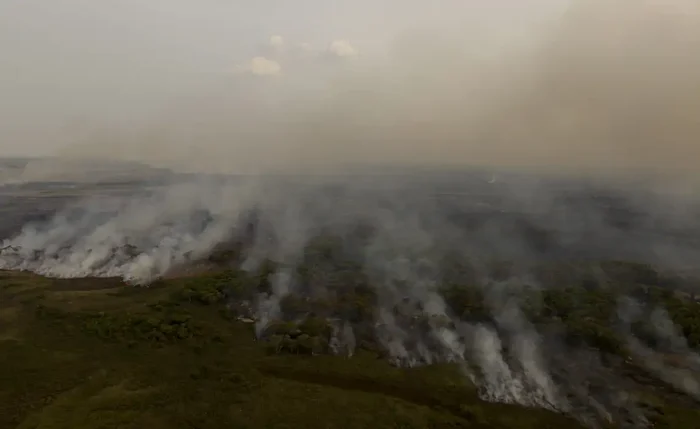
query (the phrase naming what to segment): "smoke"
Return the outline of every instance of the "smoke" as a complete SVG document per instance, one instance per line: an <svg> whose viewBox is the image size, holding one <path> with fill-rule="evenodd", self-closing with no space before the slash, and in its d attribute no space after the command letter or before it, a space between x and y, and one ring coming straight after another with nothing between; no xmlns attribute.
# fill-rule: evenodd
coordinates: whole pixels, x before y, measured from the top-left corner
<svg viewBox="0 0 700 429"><path fill-rule="evenodd" d="M119 159L137 161L182 172L242 174L224 177L200 174L128 197L96 197L70 205L47 222L29 223L0 245L0 268L26 270L57 277L114 276L143 285L207 258L219 247L243 240L252 215L256 229L235 266L251 273L272 262L269 290L256 298L252 306L259 337L269 322L284 317L282 304L288 296L342 296L345 279L334 279L332 271L307 280L299 274L310 246L326 235L340 237L340 259L358 268L373 303L372 327L350 317L333 319L332 350L351 356L368 329L396 365L457 362L479 386L483 399L568 411L584 406L605 418L620 414L620 380L605 371L599 357L566 347L560 337L529 321L516 297L521 286L547 287L530 270L542 261L580 259L619 259L646 262L671 270L691 270L698 259L697 206L691 179L698 157L700 60L700 17L690 1L673 0L661 8L650 1L537 1L523 11L505 0L488 7L469 2L441 2L439 12L425 2L405 1L380 17L370 11L383 9L359 0L341 19L322 12L313 21L344 29L321 35L266 27L255 49L228 50L233 38L223 42L215 30L182 46L187 51L226 52L225 61L193 56L181 64L198 73L167 82L167 73L134 68L132 77L117 80L132 96L120 99L118 90L100 91L98 99L85 98L90 85L67 85L89 116L74 127L41 126L39 137L14 125L6 140L25 147L51 138L63 158ZM487 303L484 318L467 321L451 307L445 278L478 286ZM666 381L697 397L697 382L686 371L669 368L656 353L630 336L629 348ZM24 168L24 181L75 178L76 163L36 162ZM697 359L663 312L653 312L658 335L690 360ZM17 108L18 124L38 124L58 111ZM678 173L690 192L681 196L678 183L656 179ZM62 83L83 76L88 65L75 64ZM582 383L588 376L610 383L599 391ZM523 174L536 169L560 176ZM476 166L487 172L465 173L463 169ZM152 25L154 16L140 17ZM177 28L165 27L174 38Z"/></svg>
<svg viewBox="0 0 700 429"><path fill-rule="evenodd" d="M358 51L353 47L351 43L346 40L334 40L330 45L328 49L329 52L339 57L353 57L358 55Z"/></svg>
<svg viewBox="0 0 700 429"><path fill-rule="evenodd" d="M629 346L636 359L640 359L647 368L668 383L680 390L696 398L700 398L700 381L697 376L700 360L700 355L690 349L687 344L687 340L680 334L665 309L656 308L651 311L650 320L655 338L661 343L657 351L645 345L638 339L630 335L628 339ZM621 302L619 312L623 321L627 323L628 329L630 324L645 316L643 308L640 303L628 299ZM675 356L676 365L669 364L668 361Z"/></svg>
<svg viewBox="0 0 700 429"><path fill-rule="evenodd" d="M275 49L281 49L283 48L285 44L284 39L282 36L276 35L275 36L271 36L269 43L270 47L274 48Z"/></svg>
<svg viewBox="0 0 700 429"><path fill-rule="evenodd" d="M255 75L264 76L272 76L277 75L281 73L281 67L279 63L273 60L268 59L263 57L254 57L247 66L241 68L242 72L243 71L249 72Z"/></svg>
<svg viewBox="0 0 700 429"><path fill-rule="evenodd" d="M541 355L540 338L534 327L524 318L516 304L512 301L506 301L506 307L497 314L496 319L499 326L510 334L513 351L522 368L522 373L532 392L524 396L535 404L556 410L565 410L569 407L565 404L560 404L561 398L547 370L548 366ZM524 399L520 399L517 403L523 403Z"/></svg>
<svg viewBox="0 0 700 429"><path fill-rule="evenodd" d="M58 83L70 93L31 95L55 100L64 112L8 106L6 144L39 154L49 145L63 156L116 157L200 172L331 171L358 165L515 166L613 174L634 172L693 175L697 151L699 101L695 95L700 73L700 15L690 0L664 2L623 0L607 1L536 0L525 7L511 0L500 0L488 6L475 2L441 1L439 7L422 2L386 0L379 5L358 1L333 15L324 7L306 15L291 11L306 31L281 25L267 34L225 40L219 22L236 7L241 18L259 19L263 8L201 4L191 18L192 26L210 15L219 14L207 32L181 32L181 1L166 12L157 7L139 18L154 29L156 13L162 13L159 38L129 48L110 46L129 65L149 54L155 70L132 66L127 74L94 68L90 75L94 81L111 80L87 99L85 76L88 40L75 41L84 34L69 33L80 48L60 66L73 68L58 75L38 66L24 78ZM191 40L173 49L170 63L146 49L172 53L164 38L181 41L188 33ZM10 65L29 67L28 60L11 50ZM136 11L125 6L110 19L119 20ZM68 30L50 21L52 31L65 38ZM23 98L13 89L2 103ZM9 14L32 13L17 4ZM94 23L107 18L87 9ZM139 34L141 24L131 20L133 35ZM106 43L99 32L92 43ZM28 137L46 130L41 139ZM48 130L60 117L63 124ZM40 115L56 114L49 122ZM31 88L16 82L11 88ZM277 79L255 79L249 74Z"/></svg>
<svg viewBox="0 0 700 429"><path fill-rule="evenodd" d="M407 175L234 177L200 177L158 187L141 195L96 197L72 204L49 221L26 224L20 232L2 243L0 268L28 270L55 277L115 276L144 285L189 265L197 264L221 247L247 241L240 258L232 258L228 263L254 274L271 260L273 268L268 277L270 290L255 297L250 309L261 339L269 323L286 317L281 304L289 297L324 297L340 299L349 285L365 282L373 300L374 319L360 321L349 313L333 317L330 349L341 355L353 355L359 336L370 332L395 364L411 366L442 362L457 362L479 387L482 399L577 413L593 409L597 416L619 415L619 409L635 410L614 395L628 388L593 357L584 365L581 351L562 345L558 335L532 323L525 315L520 297L526 286L558 287L535 276L532 269L544 261L584 258L644 260L664 267L669 261L653 252L659 241L689 255L698 248L663 236L668 230L649 230L646 220L623 226L606 217L627 204L624 219L647 215L651 197L635 199L630 192L609 207L596 207L593 200L602 196L600 189L581 185L563 187L559 181L541 181L524 196L526 176L499 175L496 183L490 183L491 174L468 173L447 175L411 173ZM449 304L460 300L444 288L451 282L479 286L485 297L486 319L466 320ZM633 338L631 350L664 380L696 395L688 370L670 369ZM688 346L661 310L651 314L658 332L673 349L691 356ZM349 263L366 280L338 277ZM586 387L590 378L604 380L602 393ZM311 250L321 255L306 264ZM302 277L302 266L316 277ZM558 217L562 209L568 211L565 222ZM246 232L253 223L253 236Z"/></svg>

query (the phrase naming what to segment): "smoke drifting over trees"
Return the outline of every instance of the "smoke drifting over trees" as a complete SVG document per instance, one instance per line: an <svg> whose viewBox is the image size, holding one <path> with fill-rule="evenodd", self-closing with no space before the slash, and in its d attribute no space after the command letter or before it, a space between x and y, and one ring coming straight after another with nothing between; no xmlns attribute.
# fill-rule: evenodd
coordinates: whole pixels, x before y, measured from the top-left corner
<svg viewBox="0 0 700 429"><path fill-rule="evenodd" d="M232 60L223 73L204 83L191 81L171 98L146 89L142 97L154 106L138 115L128 116L129 104L109 106L121 120L88 121L98 131L58 152L68 158L119 158L196 173L130 196L95 197L77 201L44 222L30 222L1 243L0 268L27 270L54 277L117 276L141 286L194 267L225 268L237 274L221 279L209 296L226 301L256 323L256 334L277 352L305 350L351 353L357 348L368 348L402 366L456 361L480 387L483 399L542 407L572 414L592 425L610 418L637 427L649 424L648 417L631 398L635 389L618 370L629 358L678 391L697 399L698 324L692 316L700 245L698 200L677 185L683 182L692 191L700 146L700 14L690 1L539 1L523 16L528 25L513 28L515 1L482 8L469 2L441 2L439 14L424 2L404 2L397 15L414 17L415 26L385 28L384 44L367 46L341 34L313 43L273 30L250 55ZM60 176L60 167L41 175L42 164L30 162L24 181ZM664 360L669 353L682 358L681 369ZM672 306L683 309L676 318L669 315ZM239 177L209 173L256 173ZM357 12L370 4L360 1L353 10ZM642 324L648 312L652 326Z"/></svg>

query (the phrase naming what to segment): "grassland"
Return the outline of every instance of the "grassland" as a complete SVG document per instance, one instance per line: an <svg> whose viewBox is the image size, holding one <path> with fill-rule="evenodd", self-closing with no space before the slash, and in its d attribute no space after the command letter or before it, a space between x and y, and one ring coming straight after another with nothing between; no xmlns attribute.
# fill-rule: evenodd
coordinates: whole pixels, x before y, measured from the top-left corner
<svg viewBox="0 0 700 429"><path fill-rule="evenodd" d="M582 427L575 420L554 412L480 401L475 388L453 365L439 365L410 369L394 368L370 348L360 349L352 358L310 353L282 353L256 341L252 326L233 317L220 286L222 278L231 281L231 273L159 281L148 288L128 286L115 279L56 280L25 273L0 272L0 428L44 429L173 428L510 428L534 429ZM656 428L695 428L700 415L697 410L672 403L661 396L650 396L647 403L657 410ZM547 297L553 307L565 309L569 293ZM593 326L592 338L606 337ZM590 308L601 309L594 299L606 299L595 295Z"/></svg>

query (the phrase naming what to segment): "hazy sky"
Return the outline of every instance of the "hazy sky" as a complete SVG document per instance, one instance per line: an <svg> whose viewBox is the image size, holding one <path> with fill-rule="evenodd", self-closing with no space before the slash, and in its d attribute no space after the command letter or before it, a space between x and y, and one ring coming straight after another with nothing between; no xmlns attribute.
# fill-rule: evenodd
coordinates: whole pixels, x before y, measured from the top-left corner
<svg viewBox="0 0 700 429"><path fill-rule="evenodd" d="M0 152L5 155L86 154L121 157L197 168L238 171L287 164L355 162L555 164L647 167L656 163L668 169L680 163L686 170L697 165L700 107L700 22L694 0L345 0L2 0L0 8Z"/></svg>
<svg viewBox="0 0 700 429"><path fill-rule="evenodd" d="M167 104L170 96L225 79L236 79L231 74L235 65L259 54L260 46L277 34L290 43L307 43L314 48L326 48L333 40L345 40L366 54L385 50L392 39L405 30L431 27L454 32L465 26L484 26L483 17L499 17L500 31L509 30L503 19L521 20L525 1L505 0L487 2L463 0L440 0L429 2L414 0L255 0L3 0L0 5L0 151L7 154L47 154L71 139L72 133L89 132L90 127L112 122L126 121ZM490 13L474 11L490 9Z"/></svg>

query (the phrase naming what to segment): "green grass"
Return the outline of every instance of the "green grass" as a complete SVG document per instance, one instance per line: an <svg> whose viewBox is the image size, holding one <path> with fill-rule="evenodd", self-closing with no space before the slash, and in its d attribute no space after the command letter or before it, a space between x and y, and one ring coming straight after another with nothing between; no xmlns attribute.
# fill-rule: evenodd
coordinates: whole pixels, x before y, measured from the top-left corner
<svg viewBox="0 0 700 429"><path fill-rule="evenodd" d="M396 369L372 352L361 350L352 358L325 355L271 354L267 346L256 341L252 325L238 322L224 311L221 276L161 281L149 288L131 287L111 279L52 280L24 273L0 272L0 429L195 428L500 428L545 429L580 427L576 421L556 413L510 405L486 403L478 399L474 386L453 365L440 365L411 369ZM656 427L695 428L700 414L696 410L677 409L662 402L652 404L662 412ZM324 330L309 323L305 329ZM248 289L257 285L243 284L240 288Z"/></svg>

